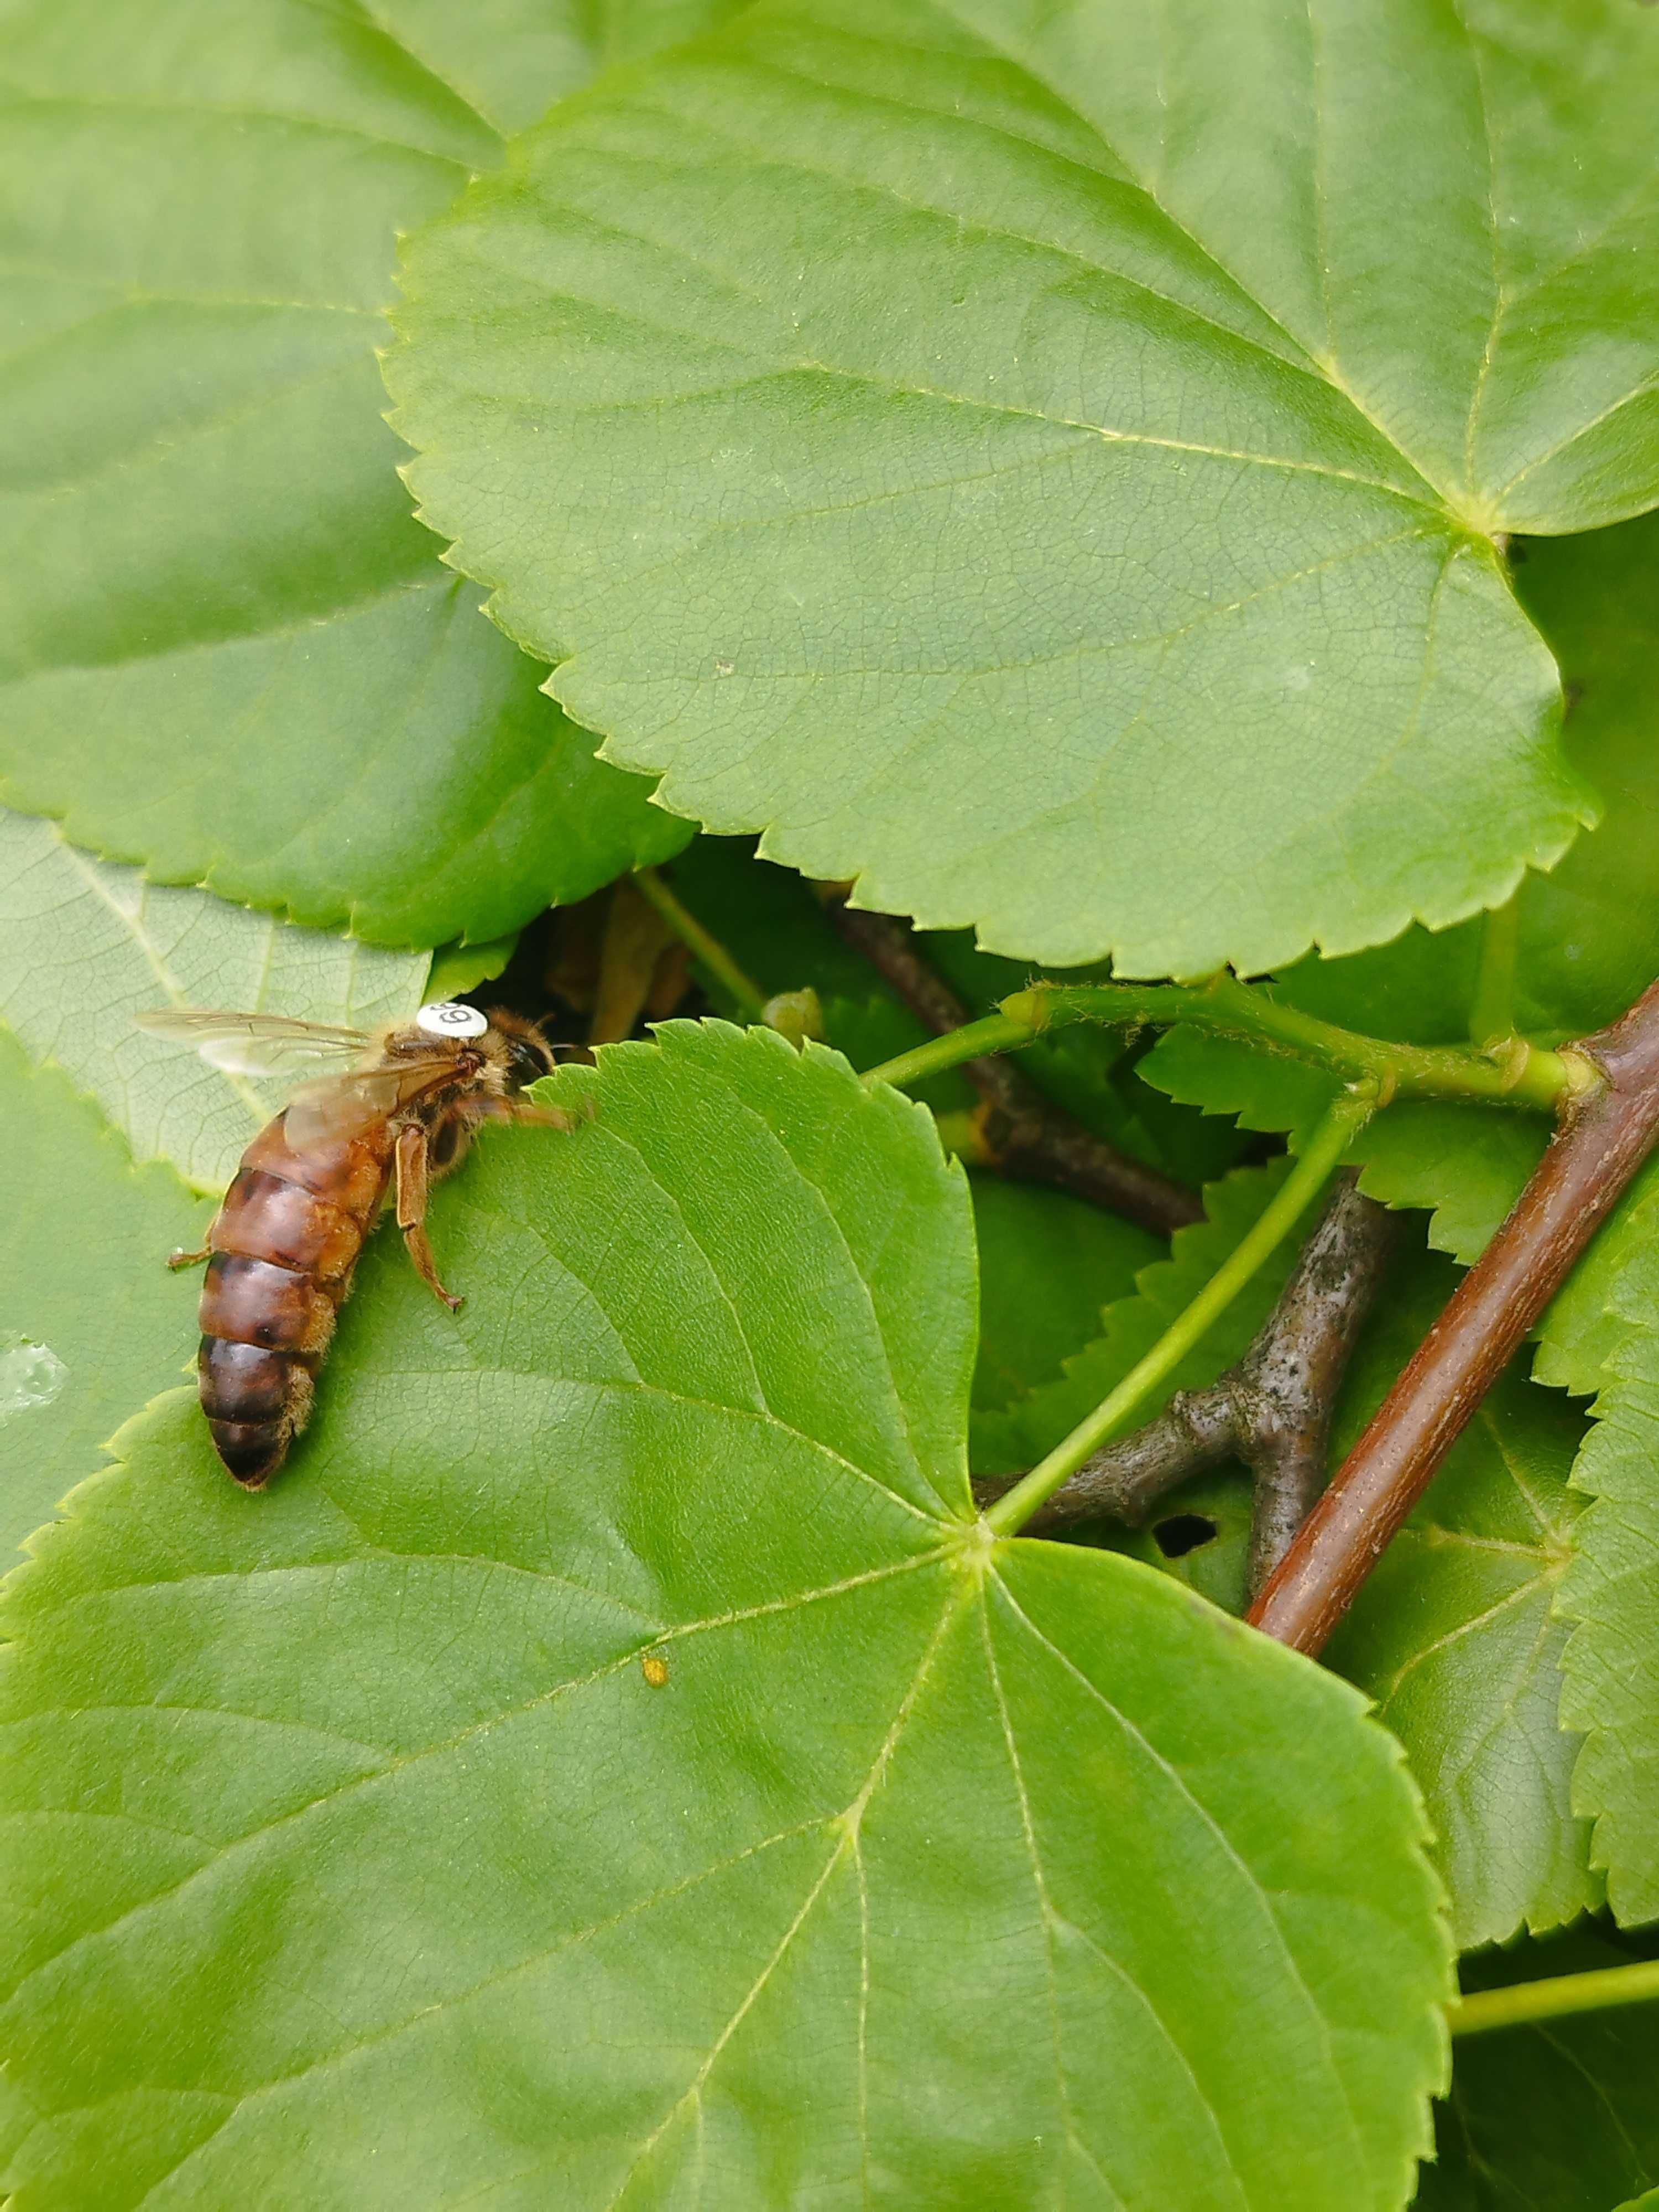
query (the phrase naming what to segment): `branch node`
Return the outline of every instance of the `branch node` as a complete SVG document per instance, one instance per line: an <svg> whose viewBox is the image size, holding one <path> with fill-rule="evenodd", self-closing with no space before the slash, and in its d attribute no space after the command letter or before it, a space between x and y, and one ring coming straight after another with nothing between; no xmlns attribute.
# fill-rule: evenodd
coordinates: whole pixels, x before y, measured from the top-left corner
<svg viewBox="0 0 1659 2212"><path fill-rule="evenodd" d="M1012 1019L1025 1024L1031 1030L1033 1036L1040 1035L1049 1026L1052 1010L1052 995L1048 987L1034 985L1000 1000L999 1010Z"/></svg>
<svg viewBox="0 0 1659 2212"><path fill-rule="evenodd" d="M1561 1048L1557 1056L1565 1074L1567 1090L1563 1109L1570 1112L1579 1101L1586 1098L1602 1089L1605 1079L1600 1067L1590 1054L1581 1047L1569 1045Z"/></svg>
<svg viewBox="0 0 1659 2212"><path fill-rule="evenodd" d="M1243 1357L1211 1385L1176 1394L1156 1419L1093 1454L1026 1524L1039 1535L1094 1517L1143 1526L1168 1492L1194 1475L1235 1458L1243 1461L1255 1478L1249 1585L1258 1589L1287 1550L1325 1481L1329 1429L1335 1401L1358 1332L1377 1293L1396 1224L1387 1210L1358 1192L1356 1171L1344 1170L1272 1314ZM986 1480L975 1486L982 1504L1013 1486L1008 1480Z"/></svg>

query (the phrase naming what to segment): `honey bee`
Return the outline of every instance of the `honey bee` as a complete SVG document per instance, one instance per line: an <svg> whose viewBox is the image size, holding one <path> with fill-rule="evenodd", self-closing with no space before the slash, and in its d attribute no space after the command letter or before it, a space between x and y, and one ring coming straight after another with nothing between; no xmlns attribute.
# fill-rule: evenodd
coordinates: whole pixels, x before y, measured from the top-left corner
<svg viewBox="0 0 1659 2212"><path fill-rule="evenodd" d="M199 1396L218 1456L239 1485L259 1490L279 1468L310 1413L314 1382L362 1249L395 1178L395 1216L416 1272L453 1312L462 1304L441 1282L424 1224L429 1184L457 1165L478 1128L490 1118L568 1129L573 1117L521 1098L522 1090L552 1070L553 1054L537 1025L507 1012L448 1001L422 1006L412 1023L379 1035L271 1016L216 1010L162 1010L137 1017L145 1031L191 1044L212 1065L234 1074L270 1075L333 1060L337 1070L304 1085L247 1148L200 1250L170 1255L170 1267L208 1263L200 1304Z"/></svg>

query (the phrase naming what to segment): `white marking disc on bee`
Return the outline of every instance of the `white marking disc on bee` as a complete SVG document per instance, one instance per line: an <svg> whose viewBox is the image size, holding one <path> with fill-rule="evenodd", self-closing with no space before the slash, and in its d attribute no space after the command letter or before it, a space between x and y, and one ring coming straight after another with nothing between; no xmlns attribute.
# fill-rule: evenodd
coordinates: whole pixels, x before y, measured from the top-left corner
<svg viewBox="0 0 1659 2212"><path fill-rule="evenodd" d="M436 1036L468 1038L481 1036L488 1026L486 1016L477 1009L456 1000L431 1003L421 1008L416 1018L417 1026L425 1032Z"/></svg>

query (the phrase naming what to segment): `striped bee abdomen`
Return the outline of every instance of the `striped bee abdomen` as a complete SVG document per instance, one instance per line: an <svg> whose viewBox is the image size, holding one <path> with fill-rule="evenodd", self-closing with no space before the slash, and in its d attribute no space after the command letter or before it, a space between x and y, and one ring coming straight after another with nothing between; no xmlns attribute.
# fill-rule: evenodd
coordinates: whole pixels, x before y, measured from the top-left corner
<svg viewBox="0 0 1659 2212"><path fill-rule="evenodd" d="M278 1468L310 1412L313 1377L328 1345L361 1249L385 1194L392 1158L393 1133L383 1121L353 1137L298 1152L289 1148L281 1115L251 1144L209 1233L210 1258L198 1313L203 1334L198 1359L201 1402L219 1455L233 1478L248 1488L260 1488Z"/></svg>

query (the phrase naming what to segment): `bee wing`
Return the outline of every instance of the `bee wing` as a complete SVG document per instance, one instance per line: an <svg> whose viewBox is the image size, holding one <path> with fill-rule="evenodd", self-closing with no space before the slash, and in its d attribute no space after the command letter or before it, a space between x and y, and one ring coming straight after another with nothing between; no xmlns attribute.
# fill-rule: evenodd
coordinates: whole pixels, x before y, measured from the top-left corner
<svg viewBox="0 0 1659 2212"><path fill-rule="evenodd" d="M411 1103L427 1092L456 1080L456 1063L453 1055L393 1063L321 1079L296 1090L286 1109L285 1135L295 1150L350 1137Z"/></svg>
<svg viewBox="0 0 1659 2212"><path fill-rule="evenodd" d="M221 1009L165 1008L138 1014L136 1024L148 1033L191 1046L207 1062L226 1073L258 1077L289 1073L325 1062L359 1059L377 1042L369 1033L279 1016Z"/></svg>

